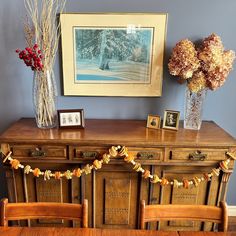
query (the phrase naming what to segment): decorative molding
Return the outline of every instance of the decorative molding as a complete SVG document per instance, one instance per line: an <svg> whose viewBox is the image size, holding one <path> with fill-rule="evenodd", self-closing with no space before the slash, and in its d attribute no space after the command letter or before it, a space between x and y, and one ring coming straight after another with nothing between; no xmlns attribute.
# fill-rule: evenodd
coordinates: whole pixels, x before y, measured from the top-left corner
<svg viewBox="0 0 236 236"><path fill-rule="evenodd" d="M236 206L228 206L228 216L236 216Z"/></svg>

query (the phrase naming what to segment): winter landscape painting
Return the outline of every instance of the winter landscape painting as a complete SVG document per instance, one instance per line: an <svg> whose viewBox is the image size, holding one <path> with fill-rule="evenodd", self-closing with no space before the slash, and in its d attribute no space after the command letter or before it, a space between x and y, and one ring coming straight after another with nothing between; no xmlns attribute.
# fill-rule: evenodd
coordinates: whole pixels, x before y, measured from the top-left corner
<svg viewBox="0 0 236 236"><path fill-rule="evenodd" d="M163 62L165 42L167 15L166 13L62 13L60 16L63 81L63 96L104 96L127 97L156 97L161 96L162 92L163 70Z"/></svg>
<svg viewBox="0 0 236 236"><path fill-rule="evenodd" d="M74 53L75 83L111 83L115 84L120 83L132 83L146 84L150 83L151 77L151 73L153 42L153 28L144 27L146 28L136 27L131 25L125 28L119 27L74 27Z"/></svg>

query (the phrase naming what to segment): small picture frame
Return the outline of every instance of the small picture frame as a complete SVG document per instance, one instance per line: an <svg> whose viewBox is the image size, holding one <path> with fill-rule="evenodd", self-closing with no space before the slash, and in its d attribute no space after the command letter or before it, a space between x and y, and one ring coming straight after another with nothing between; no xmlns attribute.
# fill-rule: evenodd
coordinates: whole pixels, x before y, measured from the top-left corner
<svg viewBox="0 0 236 236"><path fill-rule="evenodd" d="M147 128L160 129L161 123L161 117L157 115L148 115L147 122Z"/></svg>
<svg viewBox="0 0 236 236"><path fill-rule="evenodd" d="M59 128L84 128L85 123L84 120L84 110L82 109L68 109L66 110L58 110L58 120Z"/></svg>
<svg viewBox="0 0 236 236"><path fill-rule="evenodd" d="M178 111L169 110L165 110L164 115L163 124L163 128L165 129L178 130L179 124L180 112Z"/></svg>

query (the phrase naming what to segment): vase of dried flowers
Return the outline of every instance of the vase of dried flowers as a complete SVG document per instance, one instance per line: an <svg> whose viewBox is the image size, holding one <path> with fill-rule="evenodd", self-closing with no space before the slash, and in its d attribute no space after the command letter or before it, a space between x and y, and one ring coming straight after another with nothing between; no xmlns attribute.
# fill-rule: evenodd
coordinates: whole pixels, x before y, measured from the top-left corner
<svg viewBox="0 0 236 236"><path fill-rule="evenodd" d="M57 123L56 110L56 85L53 70L60 34L59 29L60 25L56 25L57 14L62 12L65 4L65 0L43 0L39 1L31 0L24 0L25 7L31 19L31 22L27 19L24 25L24 29L27 46L24 50L17 49L16 51L25 64L31 68L34 72L33 95L33 102L35 113L36 123L39 128L50 128L55 127Z"/></svg>
<svg viewBox="0 0 236 236"><path fill-rule="evenodd" d="M57 96L55 79L53 70L49 70L45 71L35 71L34 73L33 90L33 102L35 115L36 123L39 128L52 128L56 126L57 124L57 115L56 102Z"/></svg>
<svg viewBox="0 0 236 236"><path fill-rule="evenodd" d="M197 48L195 46L190 40L184 39L177 43L173 50L168 66L171 75L178 76L180 83L187 82L187 86L185 100L185 109L184 128L199 130L201 126L203 104L208 90L216 90L224 84L229 73L232 69L235 56L235 52L231 50L224 50L223 44L219 36L213 33L203 40L202 44Z"/></svg>
<svg viewBox="0 0 236 236"><path fill-rule="evenodd" d="M207 94L207 90L205 89L202 90L196 93L191 91L187 86L186 89L185 99L184 122L184 128L189 129L199 130L201 126L202 120L202 116L204 101Z"/></svg>

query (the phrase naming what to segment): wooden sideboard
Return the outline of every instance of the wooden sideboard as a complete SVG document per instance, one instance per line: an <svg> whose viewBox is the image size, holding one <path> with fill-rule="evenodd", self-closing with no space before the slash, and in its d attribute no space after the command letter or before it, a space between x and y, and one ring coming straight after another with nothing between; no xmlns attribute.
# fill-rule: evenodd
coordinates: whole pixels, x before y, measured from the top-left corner
<svg viewBox="0 0 236 236"><path fill-rule="evenodd" d="M24 118L15 123L0 136L1 147L3 152L8 153L11 149L13 157L18 159L24 164L28 164L33 168L38 167L43 170L53 170L66 171L92 163L95 158L100 158L113 145L125 145L128 149L130 155L134 155L137 160L146 168L162 177L179 180L188 179L210 172L213 167L218 167L219 161L226 159L225 152L236 152L236 140L213 122L203 122L201 130L197 131L183 129L181 125L178 131L166 130L162 129L158 130L146 128L146 121L130 120L85 120L85 129L53 129L45 130L37 128L34 119ZM109 164L104 164L102 169L78 178L44 181L42 177L37 178L32 175L25 175L22 170L12 170L9 165L5 164L6 175L8 188L8 195L10 202L25 202L44 201L80 203L86 197L89 202L89 227L108 228L138 228L139 203L142 198L149 204L201 204L218 205L220 201L225 199L229 177L233 169L233 160L230 164L230 168L227 173L221 173L219 177L214 176L211 181L202 182L197 188L193 187L188 189L178 188L169 185L163 187L158 184L150 184L148 180L142 178L141 174L132 170L132 165L124 163L123 158L113 158ZM172 230L212 230L212 224L207 223L201 224L193 222L178 222L170 221L158 224L152 223L146 226L151 229ZM62 221L32 221L30 222L22 222L21 225L44 226L42 225L67 226L72 225L72 222ZM38 156L31 156L36 149L40 151ZM72 226L78 226L74 221ZM195 153L199 155L190 155Z"/></svg>

